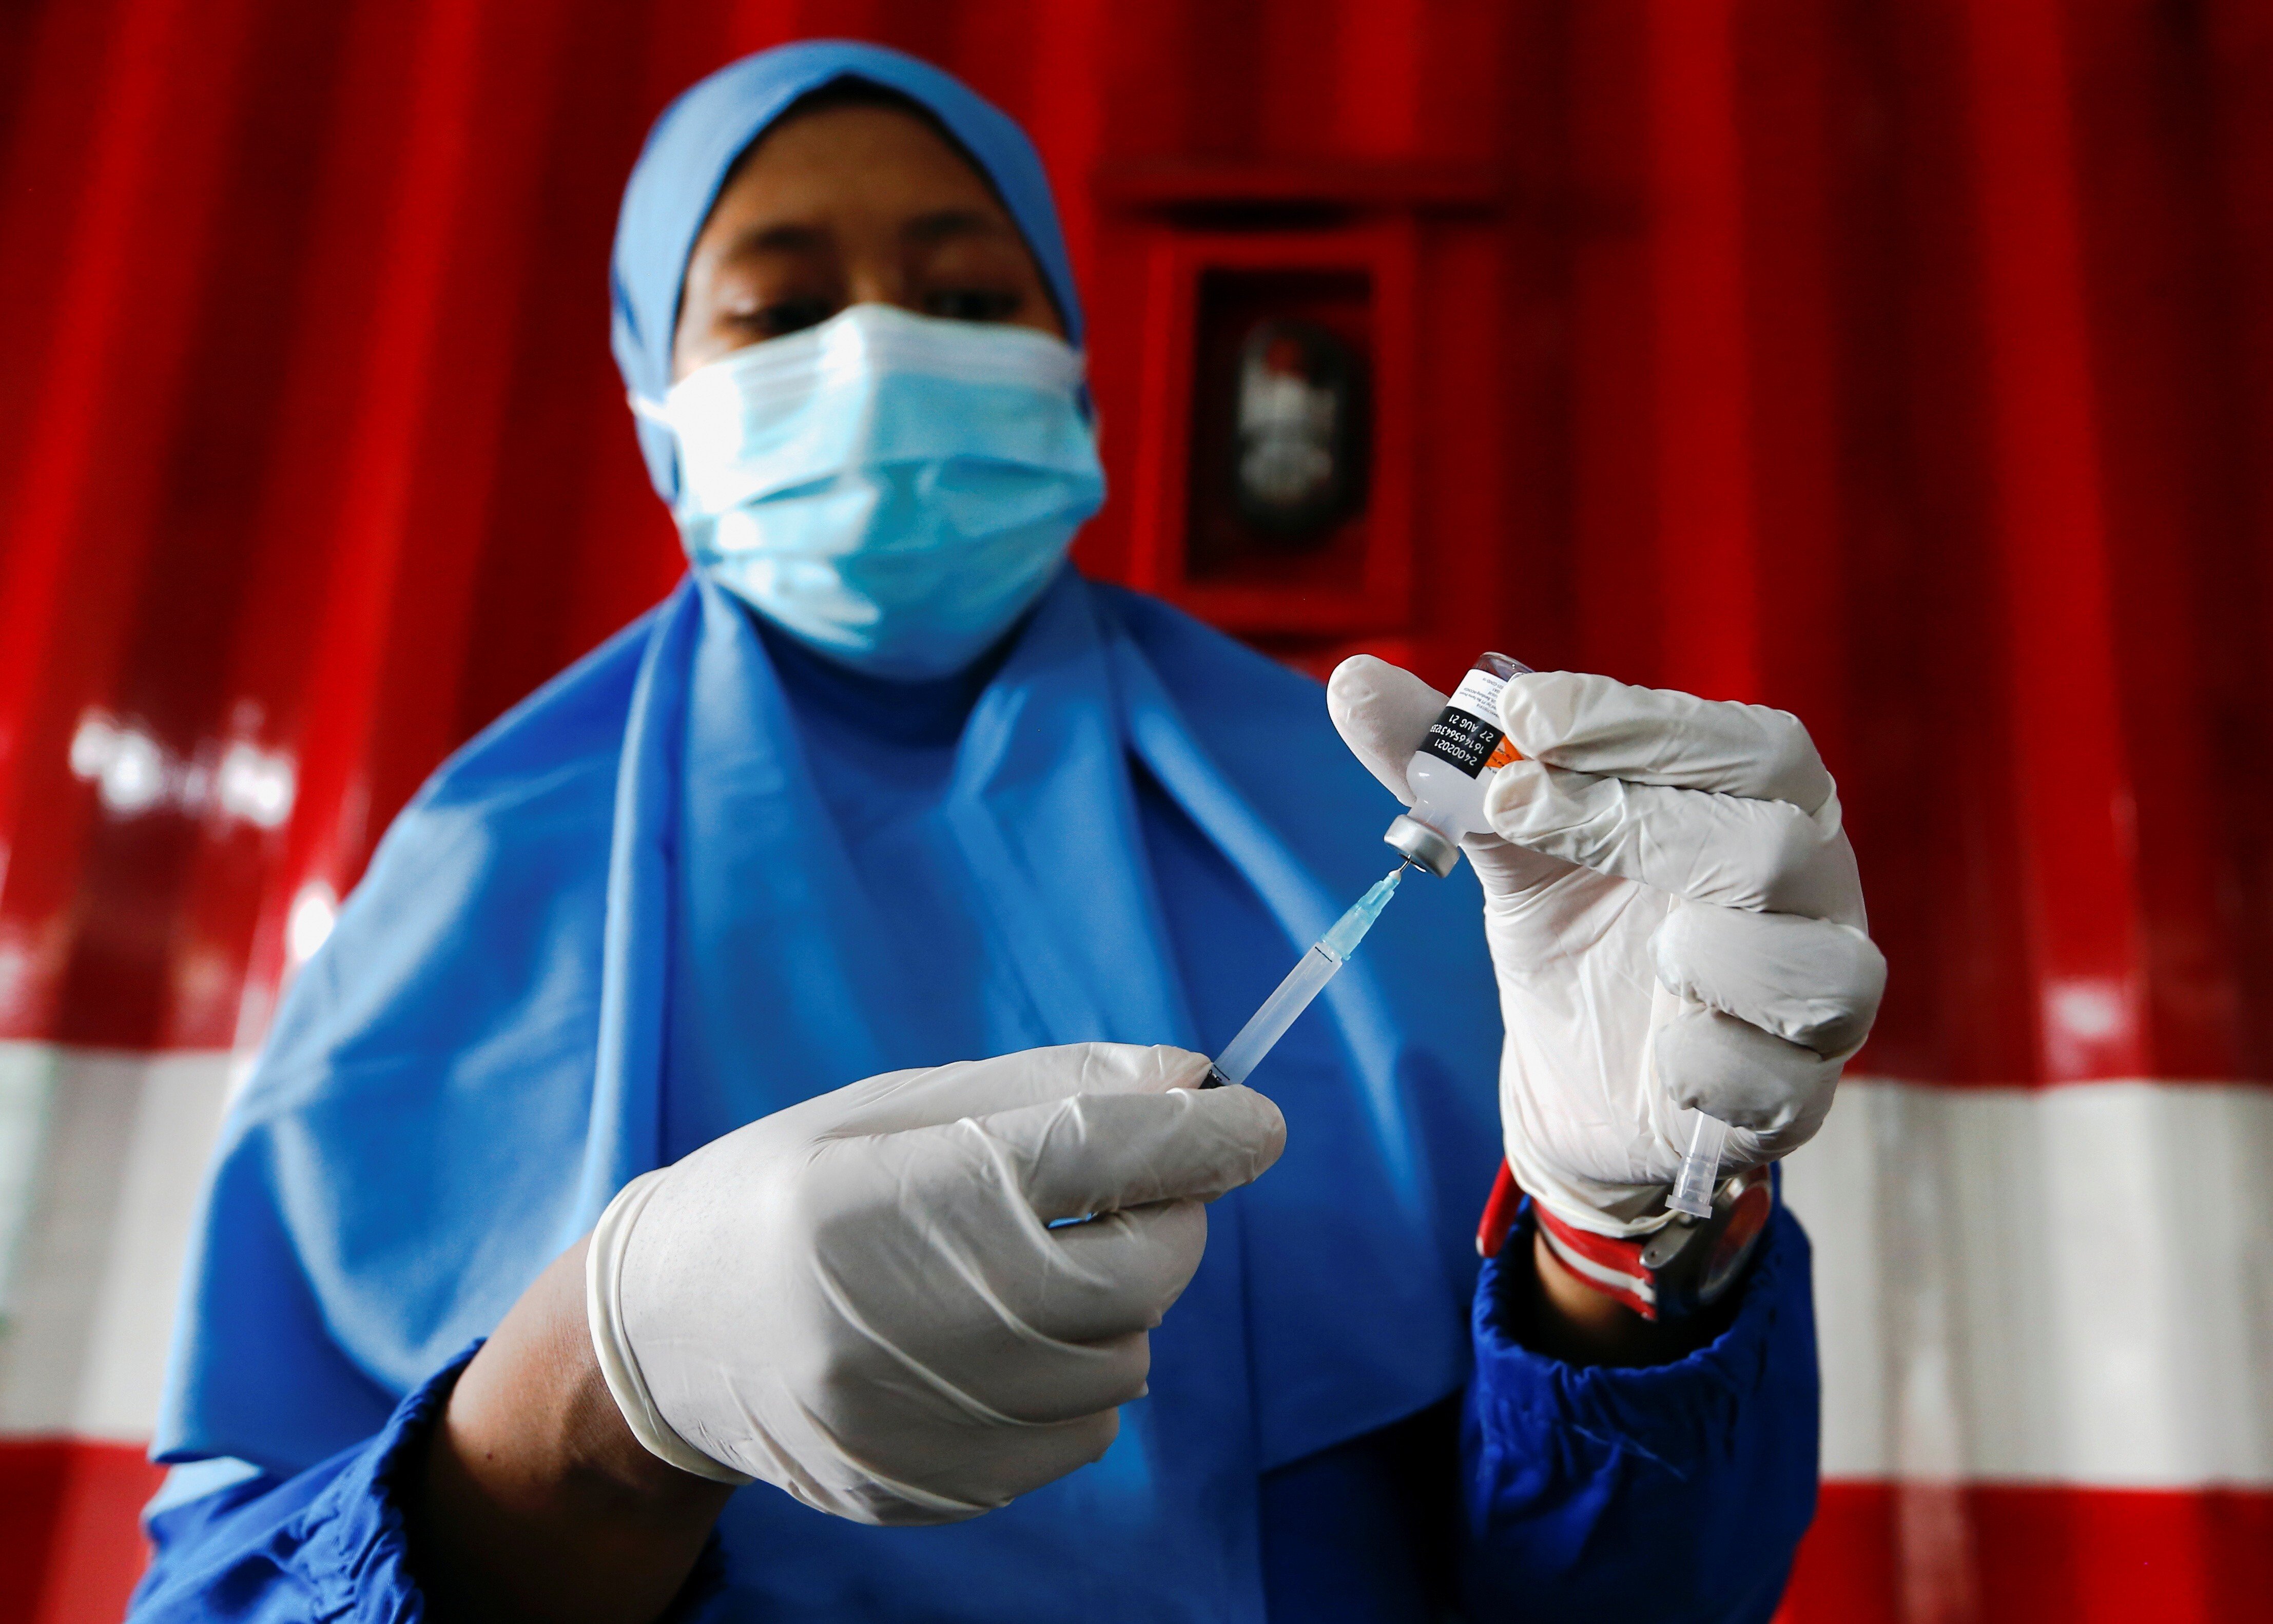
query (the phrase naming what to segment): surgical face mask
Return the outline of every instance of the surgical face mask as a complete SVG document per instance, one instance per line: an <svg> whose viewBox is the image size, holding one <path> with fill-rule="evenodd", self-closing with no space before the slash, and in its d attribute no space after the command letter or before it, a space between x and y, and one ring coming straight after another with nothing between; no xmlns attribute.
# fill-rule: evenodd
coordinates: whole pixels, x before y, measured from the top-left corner
<svg viewBox="0 0 2273 1624"><path fill-rule="evenodd" d="M930 318L863 303L814 327L737 351L682 379L662 402L634 402L677 434L682 490L677 516L690 558L710 577L814 649L864 673L907 680L941 676L962 668L1009 628L1044 590L1079 526L1101 506L1105 489L1093 433L1082 407L1083 357L1057 338L1031 329Z"/></svg>

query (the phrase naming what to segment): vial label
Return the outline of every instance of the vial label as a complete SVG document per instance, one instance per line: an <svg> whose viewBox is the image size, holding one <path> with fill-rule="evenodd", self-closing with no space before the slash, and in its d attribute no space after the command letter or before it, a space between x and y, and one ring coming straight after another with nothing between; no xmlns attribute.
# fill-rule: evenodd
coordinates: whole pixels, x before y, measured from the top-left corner
<svg viewBox="0 0 2273 1624"><path fill-rule="evenodd" d="M1480 668L1467 672L1420 748L1473 778L1488 770L1497 770L1521 757L1496 723L1498 701L1506 680Z"/></svg>

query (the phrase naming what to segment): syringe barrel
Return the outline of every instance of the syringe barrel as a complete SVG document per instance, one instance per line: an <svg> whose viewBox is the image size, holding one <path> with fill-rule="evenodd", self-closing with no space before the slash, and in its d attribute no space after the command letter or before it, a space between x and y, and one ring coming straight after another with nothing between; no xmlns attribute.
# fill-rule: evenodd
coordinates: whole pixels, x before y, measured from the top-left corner
<svg viewBox="0 0 2273 1624"><path fill-rule="evenodd" d="M1215 1071L1228 1083L1242 1083L1340 966L1341 962L1313 945L1225 1049L1215 1063Z"/></svg>

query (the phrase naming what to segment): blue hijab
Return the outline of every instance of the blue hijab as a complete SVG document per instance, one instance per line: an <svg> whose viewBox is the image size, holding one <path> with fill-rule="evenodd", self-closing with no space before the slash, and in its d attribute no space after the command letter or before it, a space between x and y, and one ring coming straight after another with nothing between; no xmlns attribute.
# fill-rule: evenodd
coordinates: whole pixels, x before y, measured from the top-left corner
<svg viewBox="0 0 2273 1624"><path fill-rule="evenodd" d="M169 1462L232 1456L287 1476L372 1435L400 1397L485 1331L627 1180L747 1121L879 1071L1095 1038L1218 1049L1298 953L1387 862L1377 832L1394 808L1333 736L1317 687L1162 605L1065 571L992 665L922 689L866 684L787 643L700 575L446 763L386 834L328 943L302 971L225 1129L191 1254L156 1451ZM1290 1147L1269 1177L1216 1204L1202 1269L1155 1337L1151 1387L1103 1461L971 1523L881 1530L828 1518L761 1485L738 1492L721 1522L733 1611L745 1616L1261 1620L1260 1474L1422 1409L1463 1380L1472 1218L1497 1158L1496 997L1467 877L1408 885L1365 948L1257 1076L1287 1109ZM634 388L664 365L680 258L732 155L801 91L851 71L919 96L990 170L1057 279L1064 273L1033 154L1008 122L935 71L864 46L800 46L736 64L666 113L631 184L617 261L619 329ZM663 173L703 156L702 184Z"/></svg>
<svg viewBox="0 0 2273 1624"><path fill-rule="evenodd" d="M856 80L900 94L932 114L989 180L1034 254L1074 347L1084 344L1084 318L1047 178L1038 154L1020 127L1005 114L935 67L883 47L817 40L788 45L744 58L710 75L679 97L656 121L627 184L619 216L611 266L612 350L632 396L659 402L671 386L672 339L687 259L721 187L741 154L799 99L843 80ZM679 494L675 443L670 429L641 417L637 429L651 479L667 504Z"/></svg>

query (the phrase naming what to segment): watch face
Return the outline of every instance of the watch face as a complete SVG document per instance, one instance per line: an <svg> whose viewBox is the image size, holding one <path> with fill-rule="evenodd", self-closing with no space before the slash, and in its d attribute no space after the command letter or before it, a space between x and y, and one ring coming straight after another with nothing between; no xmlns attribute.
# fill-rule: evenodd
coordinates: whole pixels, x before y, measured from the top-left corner
<svg viewBox="0 0 2273 1624"><path fill-rule="evenodd" d="M1721 1232L1714 1237L1697 1285L1697 1299L1703 1303L1711 1303L1722 1292L1749 1254L1752 1243L1765 1228L1773 1208L1771 1184L1764 1177L1754 1180L1738 1194Z"/></svg>

